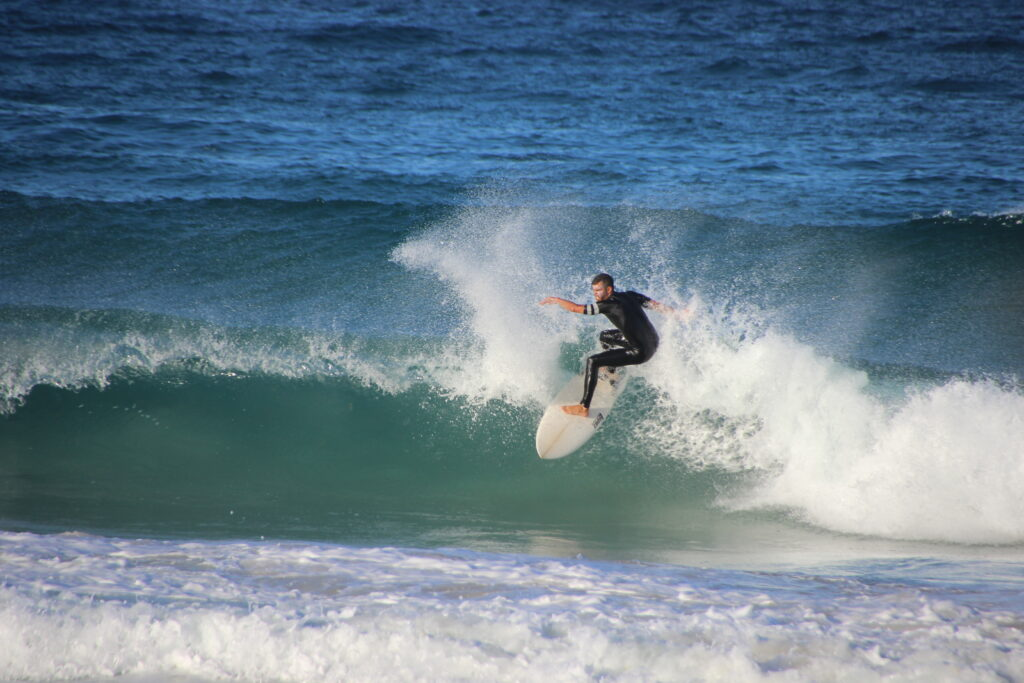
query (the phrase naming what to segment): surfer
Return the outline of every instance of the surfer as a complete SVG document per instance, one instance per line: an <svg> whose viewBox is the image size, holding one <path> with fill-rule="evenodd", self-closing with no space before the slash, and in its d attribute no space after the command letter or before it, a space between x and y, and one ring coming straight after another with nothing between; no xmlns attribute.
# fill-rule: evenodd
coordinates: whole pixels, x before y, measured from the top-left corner
<svg viewBox="0 0 1024 683"><path fill-rule="evenodd" d="M562 410L571 415L588 417L590 404L598 381L599 368L613 368L644 363L652 357L658 348L659 336L643 309L647 308L671 314L675 310L635 291L615 292L613 278L604 272L592 278L592 289L595 304L579 304L557 297L550 296L540 301L540 305L556 304L568 311L586 315L604 314L616 328L601 332L599 338L604 351L590 356L586 362L583 396L579 404L562 406Z"/></svg>

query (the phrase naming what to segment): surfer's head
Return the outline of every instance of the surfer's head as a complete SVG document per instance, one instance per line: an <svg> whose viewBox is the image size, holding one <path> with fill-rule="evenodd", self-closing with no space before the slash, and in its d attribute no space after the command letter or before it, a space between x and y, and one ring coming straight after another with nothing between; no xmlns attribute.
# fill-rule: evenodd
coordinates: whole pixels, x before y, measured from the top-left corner
<svg viewBox="0 0 1024 683"><path fill-rule="evenodd" d="M600 273L592 278L592 291L596 302L600 302L609 298L614 292L614 282L612 277L605 273Z"/></svg>

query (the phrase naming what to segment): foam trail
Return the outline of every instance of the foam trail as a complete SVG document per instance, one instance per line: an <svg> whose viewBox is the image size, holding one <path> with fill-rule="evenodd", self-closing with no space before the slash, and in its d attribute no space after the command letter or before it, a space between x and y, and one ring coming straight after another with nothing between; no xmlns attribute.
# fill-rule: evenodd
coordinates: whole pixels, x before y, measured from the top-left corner
<svg viewBox="0 0 1024 683"><path fill-rule="evenodd" d="M866 372L852 369L773 329L738 340L735 330L750 327L749 320L708 316L688 330L667 328L665 349L643 370L644 377L658 392L658 410L636 429L638 439L649 433L649 449L696 466L755 473L760 481L752 489L723 496L721 502L735 509L774 507L792 510L799 518L836 531L896 538L975 543L1015 543L1024 540L1024 505L1018 493L1024 486L1024 394L991 381L952 380L942 385L912 387L904 398L883 399L873 392Z"/></svg>
<svg viewBox="0 0 1024 683"><path fill-rule="evenodd" d="M876 435L871 447L841 461L832 473L821 472L806 458L788 462L784 473L758 494L762 503L798 505L810 521L841 531L905 538L920 538L975 543L1015 543L1024 539L1024 502L1019 493L1024 487L1024 396L1008 392L989 382L953 381L945 385L916 393L891 416L872 426Z"/></svg>

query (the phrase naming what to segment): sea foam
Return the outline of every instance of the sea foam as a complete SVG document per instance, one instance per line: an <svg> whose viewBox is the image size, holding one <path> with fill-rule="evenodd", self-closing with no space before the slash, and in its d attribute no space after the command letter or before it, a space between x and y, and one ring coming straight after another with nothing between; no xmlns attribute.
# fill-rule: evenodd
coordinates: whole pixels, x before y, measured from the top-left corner
<svg viewBox="0 0 1024 683"><path fill-rule="evenodd" d="M711 681L916 680L994 680L1024 675L1024 645L1015 614L998 608L973 606L965 594L918 587L894 579L878 584L851 578L816 579L807 575L627 565L439 550L433 551L261 542L186 542L104 539L79 534L54 536L2 533L0 539L5 579L0 589L0 676L18 680L141 680L172 677L199 680L554 680L680 680L694 676Z"/></svg>
<svg viewBox="0 0 1024 683"><path fill-rule="evenodd" d="M682 290L687 265L671 260L668 249L651 247L672 237L645 212L622 211L627 229L596 242L592 250L565 256L586 231L575 212L524 208L513 211L466 206L455 217L402 244L394 256L402 265L428 271L465 305L459 313L466 317L459 333L472 351L456 359L443 381L455 394L545 402L557 386L553 378L562 345L593 337L608 323L539 308L534 304L544 293L589 301L589 273L601 270L644 274L633 286L658 288L647 293L692 315L653 315L663 342L654 360L634 370L654 392L649 408L638 411L631 450L659 458L678 459L683 466L748 473L757 483L723 493L719 501L730 509L781 508L800 519L839 532L963 543L1015 543L1024 540L1024 504L1017 493L1024 487L1024 394L1018 381L960 379L905 381L895 390L801 341L755 306L710 298L705 304L696 289Z"/></svg>
<svg viewBox="0 0 1024 683"><path fill-rule="evenodd" d="M721 321L708 320L670 334L670 343L644 371L645 380L657 390L656 409L633 432L638 439L651 438L651 450L694 466L752 473L758 483L722 496L720 502L733 509L782 508L813 524L847 533L964 543L1017 543L1024 539L1024 505L1017 493L1024 484L1024 394L1011 384L989 380L954 379L906 384L897 392L875 386L865 371L850 367L773 328L730 343L735 331Z"/></svg>

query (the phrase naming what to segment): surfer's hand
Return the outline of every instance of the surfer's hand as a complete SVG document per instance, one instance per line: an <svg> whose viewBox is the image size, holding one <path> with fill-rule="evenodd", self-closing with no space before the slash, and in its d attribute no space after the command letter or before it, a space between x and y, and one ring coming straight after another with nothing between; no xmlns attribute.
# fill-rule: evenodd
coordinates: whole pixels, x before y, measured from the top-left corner
<svg viewBox="0 0 1024 683"><path fill-rule="evenodd" d="M685 307L679 308L672 308L667 311L672 317L685 323L690 323L696 314L701 301L694 296Z"/></svg>
<svg viewBox="0 0 1024 683"><path fill-rule="evenodd" d="M576 313L583 313L584 309L583 305L575 303L559 297L549 296L539 302L540 305L556 304L568 311Z"/></svg>

